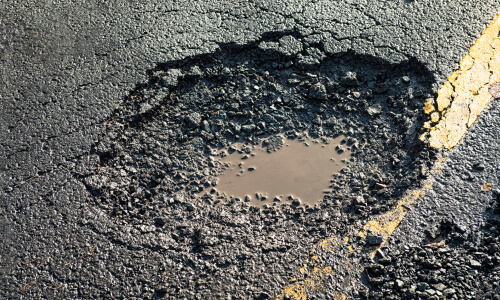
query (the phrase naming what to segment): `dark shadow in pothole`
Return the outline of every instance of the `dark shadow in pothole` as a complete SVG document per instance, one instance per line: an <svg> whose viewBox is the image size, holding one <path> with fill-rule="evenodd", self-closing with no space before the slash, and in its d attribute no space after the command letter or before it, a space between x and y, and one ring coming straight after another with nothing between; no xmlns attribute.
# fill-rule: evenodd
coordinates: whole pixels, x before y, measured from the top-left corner
<svg viewBox="0 0 500 300"><path fill-rule="evenodd" d="M257 261L257 265L267 263L260 256L287 261L278 272L286 278L301 262L302 250L330 235L343 234L349 224L390 209L407 190L418 187L433 159L434 153L418 140L424 119L422 108L426 98L433 97L432 85L435 79L423 64L414 59L394 65L382 59L353 52L329 53L328 42L315 35L303 36L293 32L273 32L265 35L258 41L244 45L222 44L217 52L159 64L148 72L149 81L136 86L113 113L104 131L81 167L75 168L74 175L81 180L91 194L94 202L108 214L132 224L146 224L171 235L173 241L167 245L146 245L149 250L172 253L172 265L183 264L187 274L195 271L214 280L213 292L223 289L230 266L237 265L242 275L238 285L251 285L263 275L244 268L249 261ZM352 149L352 163L331 181L330 191L319 205L306 207L284 204L262 210L211 192L199 194L203 189L210 188L221 167L210 155L213 149L220 149L240 140L256 144L263 137L281 133L290 136L307 130L312 137L345 135L347 146ZM282 285L277 281L264 288L273 294ZM212 264L198 265L192 262L193 257ZM280 239L267 239L271 232L279 233ZM261 291L256 290L248 293L259 295Z"/></svg>
<svg viewBox="0 0 500 300"><path fill-rule="evenodd" d="M83 174L87 188L97 197L104 206L114 205L116 215L125 212L134 215L146 213L146 203L162 203L183 198L188 202L192 195L209 186L217 173L217 164L208 160L209 148L221 148L238 140L256 144L260 137L281 133L291 136L296 132L308 131L312 137L346 135L347 146L353 149L354 160L332 184L333 193L325 196L323 205L340 207L352 202L357 213L377 213L390 207L405 190L418 184L429 160L430 152L418 139L423 119L422 106L425 98L432 97L433 75L420 63L414 59L398 64L391 64L379 58L357 54L353 52L329 54L324 50L324 42L292 33L268 33L261 40L247 45L221 44L218 52L160 64L148 72L150 79L148 83L138 84L110 119L106 132L91 151L99 157L100 174ZM215 197L206 197L207 202L216 201Z"/></svg>

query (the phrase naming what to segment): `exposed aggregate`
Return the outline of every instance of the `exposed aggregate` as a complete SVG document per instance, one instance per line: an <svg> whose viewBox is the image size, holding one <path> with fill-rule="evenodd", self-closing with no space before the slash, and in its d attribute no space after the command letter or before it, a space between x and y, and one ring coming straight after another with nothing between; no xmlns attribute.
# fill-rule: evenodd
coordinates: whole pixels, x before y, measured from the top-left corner
<svg viewBox="0 0 500 300"><path fill-rule="evenodd" d="M417 187L429 168L434 154L417 140L424 117L421 111L424 99L434 96L431 87L434 78L415 60L395 65L373 57L351 53L327 54L319 36L303 36L293 33L270 33L261 40L245 46L221 45L219 52L161 64L149 72L150 81L137 86L114 113L100 139L93 147L84 167L76 167L74 173L94 196L95 204L116 221L130 224L143 234L154 234L150 245L142 245L169 258L162 263L164 272L176 271L180 276L168 277L153 291L157 297L171 295L190 298L209 292L213 297L229 292L250 297L271 297L287 282L303 261L310 246L331 235L341 236L350 224L358 224L369 215L383 212L389 209L407 189ZM320 204L313 207L299 205L300 201L265 207L261 210L236 199L229 199L216 191L216 177L223 169L215 153L237 142L256 144L262 142L263 137L285 134L288 138L301 138L306 130L312 138L328 139L341 135L346 137L343 147L352 149L351 164L332 180L331 189ZM273 291L262 291L257 287L264 281L272 287ZM272 150L274 143L266 145Z"/></svg>

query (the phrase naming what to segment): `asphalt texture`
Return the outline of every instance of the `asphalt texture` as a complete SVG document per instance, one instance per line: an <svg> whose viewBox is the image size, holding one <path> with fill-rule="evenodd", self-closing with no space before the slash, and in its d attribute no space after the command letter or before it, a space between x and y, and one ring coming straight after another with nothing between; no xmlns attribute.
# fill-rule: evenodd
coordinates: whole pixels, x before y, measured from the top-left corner
<svg viewBox="0 0 500 300"><path fill-rule="evenodd" d="M385 299L445 297L449 299L496 299L500 298L499 273L500 258L499 254L500 194L498 187L500 176L500 168L497 142L499 137L500 103L496 101L489 105L488 109L471 128L468 134L457 148L448 155L443 171L436 177L433 188L406 217L388 243L376 257L376 261L366 261L369 280L375 288L371 293L364 289L361 298Z"/></svg>
<svg viewBox="0 0 500 300"><path fill-rule="evenodd" d="M274 298L304 263L317 241L341 233L371 215L390 208L399 195L416 186L426 175L421 166L431 164L434 154L414 138L424 118L417 108L436 91L497 12L498 1L450 3L446 1L316 2L177 2L173 4L138 2L72 2L44 4L11 1L0 4L1 181L1 297L8 299L31 298L208 298ZM498 295L498 227L496 203L499 177L498 144L498 101L493 101L458 147L447 153L448 161L428 195L411 211L382 252L391 259L366 262L365 276L348 292L350 297L419 297L492 298ZM371 157L358 153L362 162L378 155L376 178L357 178L345 172L346 197L332 195L320 206L257 210L232 200L194 197L197 187L180 169L196 173L206 159L209 146L222 147L239 138L252 139L281 132L298 133L305 128L318 136L349 133L353 143L366 139L367 147L380 145ZM444 257L451 252L458 256L455 274L450 276L451 266L428 264L440 272L426 277L425 259L407 263L416 257ZM230 121L216 112L245 112L219 94L221 85L231 86L248 113ZM339 283L330 282L310 297L331 298ZM373 183L394 183L387 193L373 190ZM438 251L445 246L422 247L442 240L451 250ZM325 119L314 118L325 113L335 121L329 129ZM393 266L394 271L379 272L374 264ZM365 171L355 160L352 166L357 173ZM378 138L373 126L386 127ZM376 84L389 86L373 95ZM291 102L277 101L278 95L287 95ZM384 113L372 115L380 103ZM487 192L480 190L486 183L493 183ZM213 174L202 174L199 183ZM369 128L360 133L360 123ZM353 186L346 179L359 180Z"/></svg>

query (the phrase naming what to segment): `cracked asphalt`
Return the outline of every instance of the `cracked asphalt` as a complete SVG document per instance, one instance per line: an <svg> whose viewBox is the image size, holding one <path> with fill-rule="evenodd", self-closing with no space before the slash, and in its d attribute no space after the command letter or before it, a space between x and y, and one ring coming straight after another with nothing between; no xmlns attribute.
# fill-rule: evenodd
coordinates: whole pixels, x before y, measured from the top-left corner
<svg viewBox="0 0 500 300"><path fill-rule="evenodd" d="M149 72L164 64L214 52L224 44L243 46L262 39L266 34L291 32L316 39L328 57L342 57L348 53L375 58L397 66L413 58L432 75L431 94L439 89L498 11L500 1L378 1L178 1L171 3L132 1L64 1L48 3L25 1L0 2L0 235L0 297L5 299L58 298L83 299L105 298L264 299L277 297L289 285L318 242L346 229L333 223L329 232L319 230L312 234L306 229L315 226L306 216L298 222L283 223L270 233L263 212L248 216L236 209L225 211L195 209L196 216L191 219L189 205L173 207L171 213L181 217L171 226L182 233L159 232L147 224L113 216L99 205L99 196L94 195L73 170L78 167L89 172L98 172L92 150L106 135L111 118L137 87L151 80ZM494 202L500 179L499 142L499 101L492 101L456 148L440 152L445 158L442 170L426 195L409 213L381 251L383 257L391 257L393 262L410 260L413 247L443 240L467 263L483 253L493 260L498 256L498 249L489 252L489 244L498 245L498 234L489 228L495 221ZM408 267L399 267L398 275L374 272L372 260L359 265L367 270L362 276L340 272L356 281L349 289L339 290L341 278L328 273L321 286L305 291L309 298L433 298L478 299L499 297L498 269L480 269L489 283L489 293L479 293L481 285L464 275L446 279L454 286L428 288L423 275ZM196 223L211 217L218 223L236 230L215 237L225 242L216 263L198 260L185 242L197 234L207 240L193 240L194 244L210 244L211 232L199 234ZM259 249L287 236L295 247L278 255L271 251L260 251L251 255L241 252L239 241L247 218L254 222L255 241L243 241L250 248ZM357 227L357 220L346 212L346 224ZM233 265L230 259L236 255L245 265ZM415 282L398 287L401 279ZM304 296L285 293L284 298ZM486 224L490 232L481 233ZM387 276L378 281L372 279L378 276Z"/></svg>

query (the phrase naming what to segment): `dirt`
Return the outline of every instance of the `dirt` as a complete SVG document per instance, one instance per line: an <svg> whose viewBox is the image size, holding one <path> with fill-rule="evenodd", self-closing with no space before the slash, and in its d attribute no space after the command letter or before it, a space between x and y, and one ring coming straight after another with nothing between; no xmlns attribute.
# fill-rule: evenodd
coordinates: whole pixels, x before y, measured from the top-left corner
<svg viewBox="0 0 500 300"><path fill-rule="evenodd" d="M313 206L323 200L324 193L330 193L329 186L334 174L339 174L340 170L349 164L350 152L348 148L343 146L345 142L344 136L340 136L333 140L324 138L329 142L326 144L320 141L303 138L291 140L286 139L280 149L268 152L266 147L261 145L250 147L243 145L238 145L237 150L221 159L222 163L228 167L218 178L217 188L219 192L247 201L256 206L261 207L265 204L271 205L278 205L287 201L291 203L301 203Z"/></svg>

